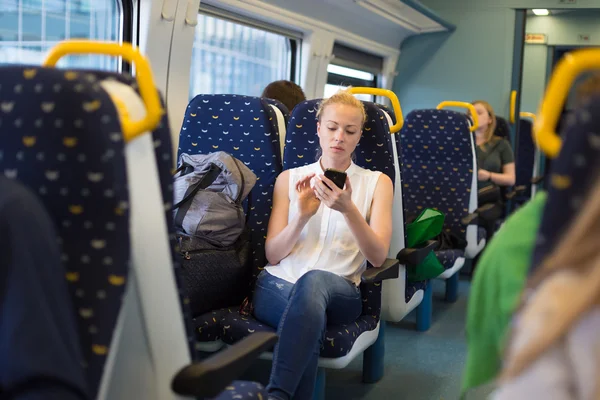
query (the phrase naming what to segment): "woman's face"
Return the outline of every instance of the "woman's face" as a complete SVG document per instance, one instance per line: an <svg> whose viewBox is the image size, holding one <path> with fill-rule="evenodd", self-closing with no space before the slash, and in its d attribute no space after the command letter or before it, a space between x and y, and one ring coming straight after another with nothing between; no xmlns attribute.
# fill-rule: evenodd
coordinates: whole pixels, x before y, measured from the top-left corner
<svg viewBox="0 0 600 400"><path fill-rule="evenodd" d="M331 104L325 108L322 112L320 120L317 124L317 130L323 155L331 158L342 159L350 159L352 154L360 139L362 131L363 116L360 110L356 107L344 104Z"/></svg>
<svg viewBox="0 0 600 400"><path fill-rule="evenodd" d="M477 113L478 119L478 129L486 128L492 123L492 119L489 114L487 110L482 104L478 103L473 106L474 107Z"/></svg>

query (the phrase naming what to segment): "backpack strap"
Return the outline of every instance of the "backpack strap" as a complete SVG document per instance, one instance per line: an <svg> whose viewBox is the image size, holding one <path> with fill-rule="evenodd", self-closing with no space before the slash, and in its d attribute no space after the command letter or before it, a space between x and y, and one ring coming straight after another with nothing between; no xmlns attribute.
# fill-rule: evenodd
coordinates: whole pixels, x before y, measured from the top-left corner
<svg viewBox="0 0 600 400"><path fill-rule="evenodd" d="M209 171L204 176L204 177L195 184L190 186L186 192L182 200L173 206L173 210L179 208L176 214L174 222L175 228L180 231L183 231L182 225L185 217L192 203L192 199L199 190L203 190L210 186L217 178L222 171L220 167L213 163L211 163Z"/></svg>

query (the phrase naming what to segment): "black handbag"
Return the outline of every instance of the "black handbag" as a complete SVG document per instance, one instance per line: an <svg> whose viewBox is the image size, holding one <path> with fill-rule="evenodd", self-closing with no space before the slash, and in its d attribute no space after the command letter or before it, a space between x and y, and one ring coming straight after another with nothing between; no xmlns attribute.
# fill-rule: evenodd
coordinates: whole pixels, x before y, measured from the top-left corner
<svg viewBox="0 0 600 400"><path fill-rule="evenodd" d="M183 235L179 237L181 260L181 282L184 293L190 301L190 309L193 317L218 309L229 307L238 307L249 293L252 267L251 258L252 254L248 229L246 228L234 244L227 247L216 247L196 237Z"/></svg>

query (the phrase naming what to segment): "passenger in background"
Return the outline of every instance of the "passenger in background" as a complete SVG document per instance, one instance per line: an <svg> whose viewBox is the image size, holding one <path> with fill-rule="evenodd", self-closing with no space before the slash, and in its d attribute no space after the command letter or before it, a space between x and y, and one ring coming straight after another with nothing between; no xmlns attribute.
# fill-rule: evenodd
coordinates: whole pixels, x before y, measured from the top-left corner
<svg viewBox="0 0 600 400"><path fill-rule="evenodd" d="M496 126L496 117L493 109L490 104L481 100L472 103L477 113L478 117L479 125L476 131L476 154L477 156L479 189L489 186L493 184L503 187L514 185L516 181L514 155L510 143L505 139L495 136L494 133Z"/></svg>
<svg viewBox="0 0 600 400"><path fill-rule="evenodd" d="M277 100L284 104L287 108L290 114L295 106L301 102L306 100L305 94L300 86L293 82L285 80L281 80L270 83L266 86L261 96Z"/></svg>
<svg viewBox="0 0 600 400"><path fill-rule="evenodd" d="M600 334L600 250L598 246L598 238L600 234L600 181L596 179L596 184L587 197L586 203L556 249L532 277L523 296L523 302L516 318L498 388L492 398L496 400L542 399L555 400L600 400Z"/></svg>
<svg viewBox="0 0 600 400"><path fill-rule="evenodd" d="M255 318L277 329L279 340L274 351L271 378L267 388L269 399L286 400L312 400L317 373L319 356L327 325L340 325L354 322L362 313L362 302L360 288L361 276L368 260L375 268L381 266L386 260L391 240L393 188L391 179L383 173L364 169L354 164L351 157L361 137L366 114L363 104L347 91L342 91L322 101L317 114L317 130L322 156L313 164L284 171L278 177L275 185L273 205L265 247L269 265L259 274L253 298ZM346 172L347 176L344 188L340 189L323 174L327 167Z"/></svg>

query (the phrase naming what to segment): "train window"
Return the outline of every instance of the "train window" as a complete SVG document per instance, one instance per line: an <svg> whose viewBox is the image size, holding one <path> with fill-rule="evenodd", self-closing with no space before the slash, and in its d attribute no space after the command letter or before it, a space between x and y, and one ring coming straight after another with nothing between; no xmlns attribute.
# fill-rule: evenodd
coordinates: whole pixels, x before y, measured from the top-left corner
<svg viewBox="0 0 600 400"><path fill-rule="evenodd" d="M259 96L266 85L275 80L295 80L296 72L296 61L299 57L298 53L300 39L297 35L273 29L255 21L251 21L232 16L223 11L205 5L201 7L194 40L191 70L190 99L198 94L233 94Z"/></svg>
<svg viewBox="0 0 600 400"><path fill-rule="evenodd" d="M63 39L91 39L107 41L118 41L128 39L122 35L130 24L125 24L123 6L118 0L0 0L0 64L41 64L48 50ZM62 67L71 67L107 70L119 70L121 63L117 58L101 56L67 56L58 63Z"/></svg>
<svg viewBox="0 0 600 400"><path fill-rule="evenodd" d="M333 59L327 69L328 74L327 81L324 90L324 97L329 97L342 87L355 86L377 87L378 83L378 76L381 72L383 67L383 58L359 51L336 43L333 50ZM357 95L361 100L374 101L375 96L367 95Z"/></svg>

